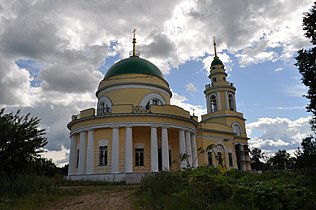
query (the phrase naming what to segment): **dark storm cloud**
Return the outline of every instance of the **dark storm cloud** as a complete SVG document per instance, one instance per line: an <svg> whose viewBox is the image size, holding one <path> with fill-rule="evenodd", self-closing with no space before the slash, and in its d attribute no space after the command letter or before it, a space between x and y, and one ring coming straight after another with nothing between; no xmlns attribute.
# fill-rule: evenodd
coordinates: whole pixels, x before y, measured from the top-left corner
<svg viewBox="0 0 316 210"><path fill-rule="evenodd" d="M173 42L169 39L169 37L164 34L159 33L157 32L153 32L150 37L152 37L153 41L150 44L141 46L140 48L142 53L143 53L147 56L152 57L167 58L171 56L175 50L175 46Z"/></svg>

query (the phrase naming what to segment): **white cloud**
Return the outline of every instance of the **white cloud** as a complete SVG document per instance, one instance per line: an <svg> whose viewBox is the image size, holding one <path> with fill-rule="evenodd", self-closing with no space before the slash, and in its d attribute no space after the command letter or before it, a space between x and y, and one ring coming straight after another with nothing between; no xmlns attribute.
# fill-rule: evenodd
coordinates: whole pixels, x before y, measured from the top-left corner
<svg viewBox="0 0 316 210"><path fill-rule="evenodd" d="M197 90L196 86L192 83L188 83L188 84L183 87L185 87L187 92L192 92L190 93L197 92Z"/></svg>
<svg viewBox="0 0 316 210"><path fill-rule="evenodd" d="M298 148L303 138L307 136L312 133L309 122L311 119L311 117L307 117L303 118L300 118L296 120L292 120L285 118L259 118L258 121L247 124L247 128L249 137L250 137L249 144L252 148L256 147L270 152L275 152L281 149L290 150L294 150Z"/></svg>
<svg viewBox="0 0 316 210"><path fill-rule="evenodd" d="M282 71L283 71L283 68L280 67L274 70L275 72Z"/></svg>
<svg viewBox="0 0 316 210"><path fill-rule="evenodd" d="M200 121L202 115L206 113L206 109L202 109L204 108L200 105L194 105L187 102L189 100L184 96L182 96L174 92L173 91L173 96L170 101L170 104L178 106L184 109L185 110L189 111L192 116L193 112L196 117L197 115Z"/></svg>
<svg viewBox="0 0 316 210"><path fill-rule="evenodd" d="M300 98L307 94L308 88L302 84L294 84L290 85L282 85L281 88L282 88L282 92L289 96L297 97L301 97Z"/></svg>

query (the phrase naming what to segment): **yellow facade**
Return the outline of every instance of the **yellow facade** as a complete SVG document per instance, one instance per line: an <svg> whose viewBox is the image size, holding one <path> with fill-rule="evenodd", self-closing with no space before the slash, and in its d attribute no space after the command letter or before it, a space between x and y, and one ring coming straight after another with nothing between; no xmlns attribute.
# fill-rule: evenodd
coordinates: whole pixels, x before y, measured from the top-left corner
<svg viewBox="0 0 316 210"><path fill-rule="evenodd" d="M134 55L113 65L100 83L96 95L98 100L97 107L82 110L79 115L72 116L72 120L68 125L71 136L71 144L69 166L69 179L84 179L133 182L132 180L140 174L165 170L177 170L188 167L209 166L221 166L228 169L235 168L242 170L250 170L250 165L247 145L248 141L243 114L236 111L235 90L232 83L227 82L224 66L216 55L212 64L210 74L211 84L205 86L205 90L207 109L207 113L201 117L200 123L196 116L191 116L189 112L178 106L170 105L171 92L168 84L164 79L159 69L147 60L141 59ZM188 155L186 159L179 158L184 154Z"/></svg>

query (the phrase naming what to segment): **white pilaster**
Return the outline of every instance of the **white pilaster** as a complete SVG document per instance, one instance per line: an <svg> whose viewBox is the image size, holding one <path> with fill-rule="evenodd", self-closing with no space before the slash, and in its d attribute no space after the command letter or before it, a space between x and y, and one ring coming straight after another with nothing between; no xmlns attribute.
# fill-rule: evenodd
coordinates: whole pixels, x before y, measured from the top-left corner
<svg viewBox="0 0 316 210"><path fill-rule="evenodd" d="M132 131L132 127L126 127L125 147L125 172L133 172L133 146Z"/></svg>
<svg viewBox="0 0 316 210"><path fill-rule="evenodd" d="M189 157L188 158L189 165L192 167L192 155L191 140L191 136L190 131L186 131L186 152Z"/></svg>
<svg viewBox="0 0 316 210"><path fill-rule="evenodd" d="M76 139L75 135L73 135L71 136L70 145L70 149L69 162L68 175L74 175L74 169L76 166L76 156L77 150Z"/></svg>
<svg viewBox="0 0 316 210"><path fill-rule="evenodd" d="M111 172L119 172L119 129L118 127L114 127L113 129L112 127L112 157L111 168Z"/></svg>
<svg viewBox="0 0 316 210"><path fill-rule="evenodd" d="M194 133L191 137L191 141L192 153L192 159L193 163L192 163L194 168L197 168L198 166L197 152L196 141L196 137Z"/></svg>
<svg viewBox="0 0 316 210"><path fill-rule="evenodd" d="M157 135L157 128L155 127L151 127L151 171L156 172L158 171L158 152Z"/></svg>
<svg viewBox="0 0 316 210"><path fill-rule="evenodd" d="M88 132L88 136L87 153L87 157L86 170L86 174L93 174L94 172L94 130L89 130Z"/></svg>
<svg viewBox="0 0 316 210"><path fill-rule="evenodd" d="M87 147L86 142L86 132L84 131L80 133L80 137L79 154L79 159L78 174L85 174L86 164L86 145Z"/></svg>
<svg viewBox="0 0 316 210"><path fill-rule="evenodd" d="M179 130L179 152L180 154L178 155L182 155L186 153L185 137L184 130ZM186 167L186 161L184 160L180 162L180 167L181 169Z"/></svg>
<svg viewBox="0 0 316 210"><path fill-rule="evenodd" d="M162 170L164 170L168 171L169 169L169 154L168 137L168 132L167 128L162 128L162 141L161 145L162 153L161 152L162 156Z"/></svg>

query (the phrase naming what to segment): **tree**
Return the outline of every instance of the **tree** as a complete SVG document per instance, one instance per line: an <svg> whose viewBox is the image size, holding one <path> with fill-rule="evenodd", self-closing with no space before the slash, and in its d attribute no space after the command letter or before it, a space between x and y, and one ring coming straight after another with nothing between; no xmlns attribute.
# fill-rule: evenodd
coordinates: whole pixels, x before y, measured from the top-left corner
<svg viewBox="0 0 316 210"><path fill-rule="evenodd" d="M266 167L263 166L265 165L261 160L263 157L264 159L265 154L263 153L261 149L255 148L254 149L250 151L251 159L251 165L253 170L262 170Z"/></svg>
<svg viewBox="0 0 316 210"><path fill-rule="evenodd" d="M286 169L293 168L293 167L295 163L295 158L291 157L289 153L286 152L286 150L279 150L275 155L268 160L268 164L270 164L271 165L273 169Z"/></svg>
<svg viewBox="0 0 316 210"><path fill-rule="evenodd" d="M299 150L299 153L297 159L297 167L300 168L316 168L316 142L311 135L308 137L304 138L301 144L303 149L303 151Z"/></svg>
<svg viewBox="0 0 316 210"><path fill-rule="evenodd" d="M305 33L305 37L309 38L313 46L311 49L302 49L298 51L298 56L296 57L297 63L295 64L298 68L302 76L302 83L309 88L307 95L304 96L309 99L309 103L306 108L308 112L312 112L313 116L312 120L310 122L312 128L316 133L316 23L316 1L309 12L304 13L303 22L303 28L306 32Z"/></svg>
<svg viewBox="0 0 316 210"><path fill-rule="evenodd" d="M30 113L24 116L20 116L20 111L17 111L14 115L13 113L5 114L3 108L0 111L0 173L12 176L17 173L21 173L26 171L29 167L29 164L37 158L39 157L39 153L43 152L43 148L47 143L46 137L44 137L45 133L45 129L40 129L39 124L40 120L36 117L30 117Z"/></svg>

